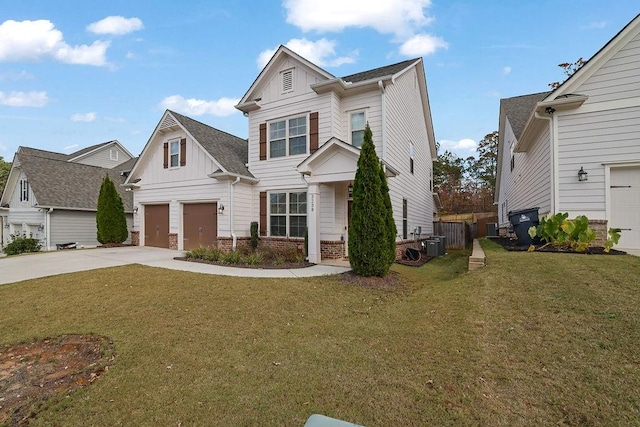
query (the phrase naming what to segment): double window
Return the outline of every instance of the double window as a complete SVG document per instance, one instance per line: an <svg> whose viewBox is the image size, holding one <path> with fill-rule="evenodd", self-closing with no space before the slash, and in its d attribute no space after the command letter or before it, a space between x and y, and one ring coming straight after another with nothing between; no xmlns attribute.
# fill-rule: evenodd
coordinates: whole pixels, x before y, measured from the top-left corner
<svg viewBox="0 0 640 427"><path fill-rule="evenodd" d="M20 201L29 201L29 183L27 179L22 179L24 180L20 180L19 190L20 194L19 195Z"/></svg>
<svg viewBox="0 0 640 427"><path fill-rule="evenodd" d="M271 236L304 237L307 224L307 192L278 192L276 193L270 193L269 199L270 211L270 216L269 220Z"/></svg>
<svg viewBox="0 0 640 427"><path fill-rule="evenodd" d="M351 144L356 147L361 147L363 142L366 123L365 111L358 111L350 114L350 130Z"/></svg>
<svg viewBox="0 0 640 427"><path fill-rule="evenodd" d="M273 122L269 122L269 152L270 158L275 158L303 154L307 153L307 116L302 116Z"/></svg>

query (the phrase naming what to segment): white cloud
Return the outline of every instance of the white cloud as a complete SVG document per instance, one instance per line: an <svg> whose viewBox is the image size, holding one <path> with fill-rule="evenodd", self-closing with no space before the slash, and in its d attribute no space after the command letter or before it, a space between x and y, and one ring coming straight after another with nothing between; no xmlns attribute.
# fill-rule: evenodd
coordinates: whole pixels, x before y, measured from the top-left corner
<svg viewBox="0 0 640 427"><path fill-rule="evenodd" d="M465 138L457 141L447 140L439 140L440 148L440 152L444 152L446 150L450 151L463 158L476 154L478 143L474 140L469 138Z"/></svg>
<svg viewBox="0 0 640 427"><path fill-rule="evenodd" d="M592 22L586 25L580 26L582 27L579 28L588 30L591 29L603 29L607 27L607 22L605 21L599 21L595 22Z"/></svg>
<svg viewBox="0 0 640 427"><path fill-rule="evenodd" d="M329 66L336 67L346 63L351 63L355 62L355 58L346 56L336 57L335 48L336 42L332 40L328 40L324 38L314 42L304 38L300 39L292 39L287 42L285 46L315 64L321 66ZM258 55L257 62L258 68L261 69L265 66L277 50L277 46L276 48L265 50Z"/></svg>
<svg viewBox="0 0 640 427"><path fill-rule="evenodd" d="M56 29L53 23L47 20L30 21L26 20L21 22L9 20L0 24L0 62L35 61L47 58L52 58L65 63L100 66L107 65L106 56L106 51L111 43L104 41L96 41L90 45L70 46L64 41L62 32Z"/></svg>
<svg viewBox="0 0 640 427"><path fill-rule="evenodd" d="M5 93L0 91L0 105L15 107L44 107L48 102L48 97L46 92L37 92L33 91L29 92L17 92Z"/></svg>
<svg viewBox="0 0 640 427"><path fill-rule="evenodd" d="M400 54L407 56L423 56L433 54L438 48L447 48L449 44L442 39L442 38L422 33L423 34L418 34L412 37L401 45L400 50Z"/></svg>
<svg viewBox="0 0 640 427"><path fill-rule="evenodd" d="M198 116L206 114L210 114L216 116L226 117L238 112L234 107L241 99L220 98L222 99L211 101L201 100L192 98L186 99L178 94L164 98L159 104L162 109L170 109L188 115Z"/></svg>
<svg viewBox="0 0 640 427"><path fill-rule="evenodd" d="M513 69L509 66L505 66L502 71L502 74L505 75L505 76L510 74L512 70Z"/></svg>
<svg viewBox="0 0 640 427"><path fill-rule="evenodd" d="M75 122L93 122L96 118L96 114L93 112L90 112L86 113L80 113L74 114L71 116L71 120Z"/></svg>
<svg viewBox="0 0 640 427"><path fill-rule="evenodd" d="M92 23L87 26L87 30L95 34L122 35L141 30L145 27L139 18L125 18L121 16L109 16L99 21Z"/></svg>
<svg viewBox="0 0 640 427"><path fill-rule="evenodd" d="M431 5L431 0L352 0L348 1L340 0L323 0L320 5L317 0L286 0L282 3L287 12L286 21L298 27L304 31L338 32L350 27L355 27L359 28L370 27L381 33L394 34L403 37L416 31L431 22L433 18L425 16L424 9Z"/></svg>
<svg viewBox="0 0 640 427"><path fill-rule="evenodd" d="M70 153L76 151L79 146L78 144L74 144L63 147L63 151Z"/></svg>
<svg viewBox="0 0 640 427"><path fill-rule="evenodd" d="M5 80L16 80L14 81L22 80L33 79L34 75L24 70L20 72L4 72L0 73L0 81Z"/></svg>

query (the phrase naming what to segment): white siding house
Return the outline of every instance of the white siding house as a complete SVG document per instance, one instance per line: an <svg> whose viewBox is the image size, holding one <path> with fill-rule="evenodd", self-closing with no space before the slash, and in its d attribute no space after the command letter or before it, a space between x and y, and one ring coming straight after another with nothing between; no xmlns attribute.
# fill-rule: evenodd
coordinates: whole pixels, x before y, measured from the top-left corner
<svg viewBox="0 0 640 427"><path fill-rule="evenodd" d="M553 92L506 99L501 101L499 160L496 194L501 226L507 226L507 211L539 207L540 214L562 212L568 212L570 216L585 215L594 222L622 229L621 248L640 249L640 101L640 14L623 29L582 67ZM514 131L511 121L519 122L526 115L527 119L520 131ZM587 181L580 181L577 174L581 170L587 172ZM514 152L515 166L510 165L510 150Z"/></svg>
<svg viewBox="0 0 640 427"><path fill-rule="evenodd" d="M86 247L93 247L100 244L97 240L96 213L98 196L104 175L108 175L115 184L123 201L128 224L132 223L132 197L120 186L125 180L125 175L131 168L135 159L119 142L115 140L89 147L68 155L25 147L20 147L14 157L11 170L3 193L0 198L0 221L2 228L0 246L6 245L11 239L11 235L21 235L33 237L39 240L44 250L56 249L56 244L71 243Z"/></svg>

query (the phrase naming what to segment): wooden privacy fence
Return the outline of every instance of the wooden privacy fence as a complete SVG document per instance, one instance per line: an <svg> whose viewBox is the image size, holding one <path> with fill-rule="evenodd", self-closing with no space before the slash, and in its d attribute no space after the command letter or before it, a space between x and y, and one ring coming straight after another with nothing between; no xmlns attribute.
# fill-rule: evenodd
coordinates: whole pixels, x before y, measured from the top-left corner
<svg viewBox="0 0 640 427"><path fill-rule="evenodd" d="M464 249L467 243L470 243L473 239L473 232L472 227L476 224L469 224L465 222L434 222L434 235L439 236L446 236L446 249Z"/></svg>

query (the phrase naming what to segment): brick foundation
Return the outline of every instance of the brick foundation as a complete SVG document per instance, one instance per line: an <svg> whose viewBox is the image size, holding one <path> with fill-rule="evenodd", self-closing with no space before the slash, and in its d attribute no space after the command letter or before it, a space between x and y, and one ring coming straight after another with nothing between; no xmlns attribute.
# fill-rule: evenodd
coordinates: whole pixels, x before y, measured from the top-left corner
<svg viewBox="0 0 640 427"><path fill-rule="evenodd" d="M304 253L305 247L304 238L271 237L260 237L258 243L258 248L263 247L275 249L286 250L294 249L300 252Z"/></svg>
<svg viewBox="0 0 640 427"><path fill-rule="evenodd" d="M608 220L589 220L589 225L591 229L595 232L597 236L595 240L591 244L591 246L605 246L606 241L608 236Z"/></svg>
<svg viewBox="0 0 640 427"><path fill-rule="evenodd" d="M231 252L233 245L233 239L230 237L218 237L217 242L217 247L222 251L227 252ZM251 244L250 243L250 237L238 237L236 243L237 247Z"/></svg>
<svg viewBox="0 0 640 427"><path fill-rule="evenodd" d="M176 250L178 250L178 237L177 233L169 233L168 238L169 236L169 249Z"/></svg>
<svg viewBox="0 0 640 427"><path fill-rule="evenodd" d="M139 231L131 231L131 245L134 246L139 246L140 242L139 237Z"/></svg>
<svg viewBox="0 0 640 427"><path fill-rule="evenodd" d="M403 259L406 249L410 247L416 249L422 250L421 242L428 240L428 238L423 238L425 239L420 239L416 242L415 240L405 240L396 242L396 260Z"/></svg>
<svg viewBox="0 0 640 427"><path fill-rule="evenodd" d="M341 259L346 258L344 241L327 241L325 240L320 242L321 256L321 260L330 259Z"/></svg>

